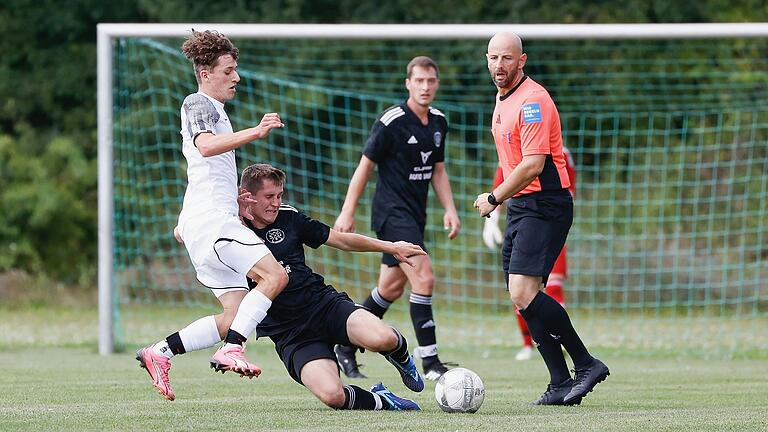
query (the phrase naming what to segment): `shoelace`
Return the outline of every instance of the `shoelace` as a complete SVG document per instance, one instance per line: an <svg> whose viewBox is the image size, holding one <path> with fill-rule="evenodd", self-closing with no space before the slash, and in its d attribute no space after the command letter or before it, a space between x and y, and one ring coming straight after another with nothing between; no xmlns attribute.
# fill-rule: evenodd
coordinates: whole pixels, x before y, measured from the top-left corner
<svg viewBox="0 0 768 432"><path fill-rule="evenodd" d="M237 351L230 353L230 357L231 356L236 359L241 361L250 367L251 363L245 358L244 353L243 351Z"/></svg>
<svg viewBox="0 0 768 432"><path fill-rule="evenodd" d="M397 410L403 410L403 406L408 404L410 402L414 402L407 399L397 396L388 389L384 389L379 395L386 398L391 405Z"/></svg>
<svg viewBox="0 0 768 432"><path fill-rule="evenodd" d="M160 364L161 369L163 373L161 377L161 378L166 385L170 385L169 382L169 371L171 366L170 362L166 364Z"/></svg>
<svg viewBox="0 0 768 432"><path fill-rule="evenodd" d="M589 368L584 369L580 370L574 368L570 371L574 373L574 381L576 382L580 382L589 371Z"/></svg>

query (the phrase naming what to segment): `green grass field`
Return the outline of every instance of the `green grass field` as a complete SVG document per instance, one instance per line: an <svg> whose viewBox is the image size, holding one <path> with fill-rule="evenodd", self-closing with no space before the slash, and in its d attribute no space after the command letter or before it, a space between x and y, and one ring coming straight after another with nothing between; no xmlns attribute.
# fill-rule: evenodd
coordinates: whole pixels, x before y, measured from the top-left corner
<svg viewBox="0 0 768 432"><path fill-rule="evenodd" d="M477 414L447 414L440 411L433 399L434 384L429 382L424 393L414 394L405 389L391 366L377 354L367 353L359 357L370 379L354 382L365 387L382 380L395 392L414 399L422 406L422 412L354 412L329 410L288 376L268 340L251 343L248 354L265 370L261 377L250 381L231 374L216 374L207 366L212 350L176 357L171 376L178 400L169 403L156 394L147 375L132 357L137 344L134 337L126 338L126 351L105 358L96 354L96 314L94 310L0 309L0 431L89 430L328 430L412 430L416 431L545 430L686 430L739 431L768 430L768 358L764 345L748 356L700 356L667 350L651 351L639 356L637 350L597 346L592 349L611 367L612 375L577 407L528 407L526 403L536 398L546 386L547 375L540 358L521 363L511 359L517 347L516 333L510 336L510 343L464 348L450 345L441 349L441 357L476 371L486 382L486 400ZM200 314L201 310L171 310L165 317L155 308L140 308L124 313L124 332L155 340ZM450 344L450 329L443 326L444 345ZM766 330L762 319L751 329ZM409 330L405 322L396 322L404 329Z"/></svg>

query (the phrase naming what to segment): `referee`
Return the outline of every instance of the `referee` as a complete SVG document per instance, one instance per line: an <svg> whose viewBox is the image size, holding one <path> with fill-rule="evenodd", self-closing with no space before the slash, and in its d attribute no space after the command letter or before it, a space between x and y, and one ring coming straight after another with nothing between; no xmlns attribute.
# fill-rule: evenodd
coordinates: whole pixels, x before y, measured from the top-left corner
<svg viewBox="0 0 768 432"><path fill-rule="evenodd" d="M502 249L503 270L508 276L509 296L525 320L550 373L550 384L534 405L578 405L584 396L609 375L608 366L591 356L573 327L566 311L559 303L541 291L564 244L573 219L573 201L568 189L570 184L564 156L559 115L552 98L544 88L522 72L528 55L523 52L521 39L513 33L498 33L489 41L487 55L489 72L498 90L492 121L492 132L505 180L491 192L478 195L475 204L481 216L489 215L501 202L507 200L507 226ZM565 348L574 362L575 378L570 376L561 347Z"/></svg>
<svg viewBox="0 0 768 432"><path fill-rule="evenodd" d="M342 209L333 228L341 232L353 232L355 210L374 166L378 166L378 178L373 199L372 228L380 240L395 241L407 241L420 246L425 250L424 235L428 189L431 183L445 211L443 222L450 240L459 234L461 224L454 203L448 176L444 162L447 122L443 113L430 106L439 87L439 68L430 57L418 56L409 62L406 69L405 85L408 90L408 100L387 109L374 122L359 164L352 177ZM425 379L436 380L448 370L438 357L435 326L432 308L434 278L431 260L428 255L413 257L414 267L403 265L390 255L384 253L377 286L362 304L380 318L391 304L403 294L406 281L411 284L410 312L418 344L413 354L421 358ZM338 346L335 351L341 368L348 377L363 377L356 362L354 346Z"/></svg>

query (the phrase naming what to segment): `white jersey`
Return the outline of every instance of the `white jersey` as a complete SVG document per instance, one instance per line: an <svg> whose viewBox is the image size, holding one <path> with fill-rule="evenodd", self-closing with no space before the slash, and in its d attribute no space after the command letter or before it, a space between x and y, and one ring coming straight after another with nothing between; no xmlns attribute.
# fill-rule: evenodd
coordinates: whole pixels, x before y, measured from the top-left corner
<svg viewBox="0 0 768 432"><path fill-rule="evenodd" d="M186 97L181 108L181 120L182 150L188 165L187 171L188 181L178 225L182 238L200 282L212 289L217 297L229 291L247 289L246 275L259 260L270 253L264 243L256 234L241 223L238 214L238 178L234 150L204 158L193 142L199 134L208 132L217 135L234 133L224 108L224 104L199 91Z"/></svg>
<svg viewBox="0 0 768 432"><path fill-rule="evenodd" d="M234 132L224 108L224 104L201 92L187 95L181 107L181 120L182 150L188 165L187 169L188 183L179 220L180 229L191 219L202 216L206 217L217 213L238 214L238 178L234 150L210 157L203 157L194 143L194 138L202 133L209 132L216 135Z"/></svg>

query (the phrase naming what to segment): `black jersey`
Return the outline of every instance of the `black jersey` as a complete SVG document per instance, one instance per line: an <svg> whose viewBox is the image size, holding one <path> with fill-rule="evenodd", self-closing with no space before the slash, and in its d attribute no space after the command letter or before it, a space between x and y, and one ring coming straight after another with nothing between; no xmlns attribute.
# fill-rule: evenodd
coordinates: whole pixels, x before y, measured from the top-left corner
<svg viewBox="0 0 768 432"><path fill-rule="evenodd" d="M384 111L375 121L364 149L363 154L378 165L378 178L373 200L372 219L372 230L379 231L387 217L394 213L415 220L422 228L426 221L426 206L428 192L435 164L444 161L445 141L448 125L443 113L431 107L428 112L428 125L423 125L418 117L403 102Z"/></svg>
<svg viewBox="0 0 768 432"><path fill-rule="evenodd" d="M304 244L316 249L327 241L330 233L330 227L299 212L291 206L281 205L276 221L262 229L255 228L248 220L245 224L260 237L276 259L287 270L289 282L282 292L275 298L266 316L257 328L257 336L269 336L289 330L309 318L318 299L327 291L334 289L325 284L323 277L316 273L305 263ZM249 284L253 289L254 283L249 278Z"/></svg>

